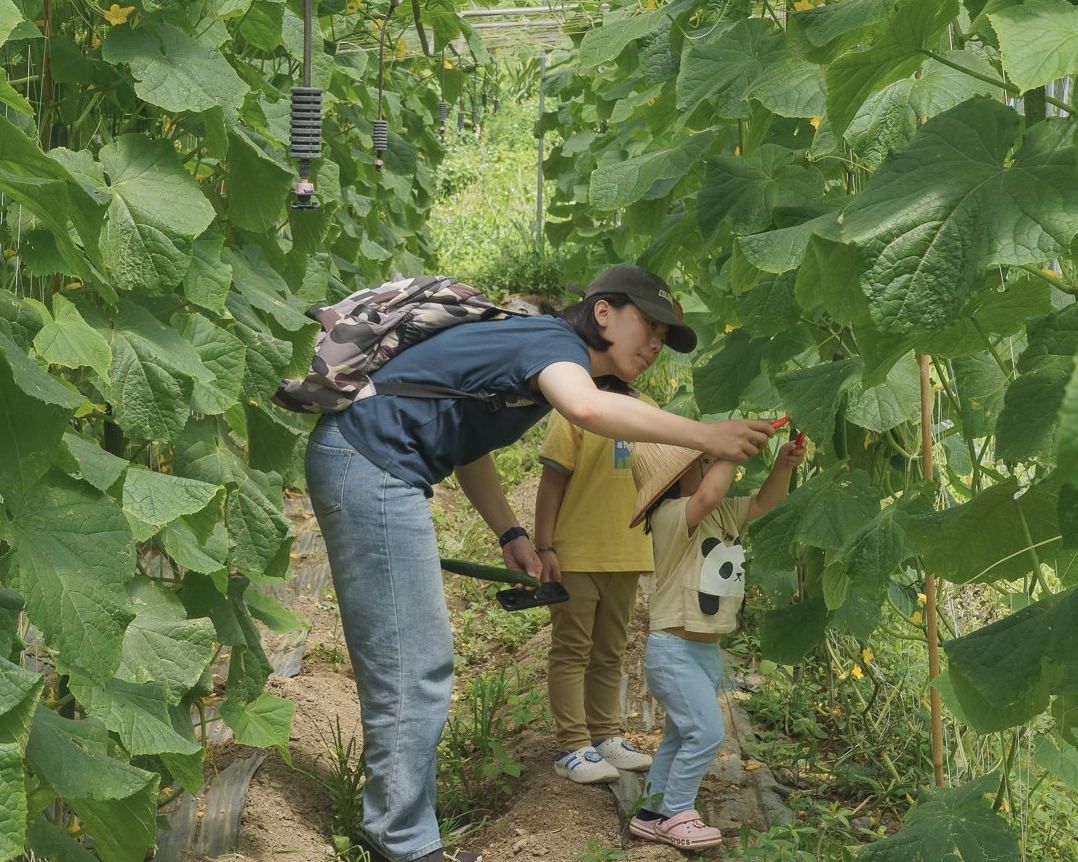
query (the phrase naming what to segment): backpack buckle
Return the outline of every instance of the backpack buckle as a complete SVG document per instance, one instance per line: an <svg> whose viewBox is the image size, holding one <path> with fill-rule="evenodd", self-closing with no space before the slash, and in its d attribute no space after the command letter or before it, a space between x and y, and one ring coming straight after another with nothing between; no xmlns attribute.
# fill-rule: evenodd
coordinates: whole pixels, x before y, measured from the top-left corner
<svg viewBox="0 0 1078 862"><path fill-rule="evenodd" d="M481 390L477 395L483 403L487 411L491 413L495 413L506 407L506 399L504 394L499 392L489 392L485 390Z"/></svg>

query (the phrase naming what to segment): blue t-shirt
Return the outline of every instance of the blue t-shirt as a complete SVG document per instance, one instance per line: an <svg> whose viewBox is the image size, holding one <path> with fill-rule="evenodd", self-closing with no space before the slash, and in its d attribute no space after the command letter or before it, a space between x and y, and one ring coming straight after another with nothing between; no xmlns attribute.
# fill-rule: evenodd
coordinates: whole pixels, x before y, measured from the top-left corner
<svg viewBox="0 0 1078 862"><path fill-rule="evenodd" d="M361 400L338 415L338 426L349 443L371 461L401 480L432 494L431 486L448 476L456 466L467 464L492 451L512 443L551 409L539 391L530 389L527 382L550 364L567 361L581 365L590 372L590 356L587 346L569 324L551 315L460 324L404 350L371 376L374 381L434 384L469 392L488 391L509 394L535 402L529 406L509 406L493 413L477 400L377 395Z"/></svg>

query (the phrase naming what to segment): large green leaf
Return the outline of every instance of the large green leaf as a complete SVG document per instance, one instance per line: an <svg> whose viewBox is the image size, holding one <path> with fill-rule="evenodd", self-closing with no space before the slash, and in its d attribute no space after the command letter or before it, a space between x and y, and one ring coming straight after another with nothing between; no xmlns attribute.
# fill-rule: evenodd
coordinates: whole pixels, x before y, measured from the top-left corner
<svg viewBox="0 0 1078 862"><path fill-rule="evenodd" d="M1023 91L1027 91L1068 75L1078 74L1078 8L1065 0L1029 0L1020 6L1004 9L988 16L999 39L1004 71L1009 79Z"/></svg>
<svg viewBox="0 0 1078 862"><path fill-rule="evenodd" d="M122 762L109 754L111 742L105 725L93 718L76 721L63 718L45 707L37 710L26 759L82 819L87 830L94 838L96 851L104 862L140 862L155 840L158 776Z"/></svg>
<svg viewBox="0 0 1078 862"><path fill-rule="evenodd" d="M661 8L647 12L631 15L619 19L614 15L605 17L603 26L587 30L576 53L575 62L580 69L588 69L615 59L629 43L650 34L665 13Z"/></svg>
<svg viewBox="0 0 1078 862"><path fill-rule="evenodd" d="M821 549L837 550L854 540L861 530L880 513L879 497L871 487L867 475L860 471L847 471L844 464L838 464L802 485L770 511L753 522L750 535L754 566L773 571L780 571L794 568L798 562L797 545L802 542Z"/></svg>
<svg viewBox="0 0 1078 862"><path fill-rule="evenodd" d="M791 14L789 21L792 29L796 29L798 35L814 48L825 48L839 41L858 37L881 27L900 0L845 0L845 2L825 4Z"/></svg>
<svg viewBox="0 0 1078 862"><path fill-rule="evenodd" d="M955 789L924 790L900 831L862 849L858 855L859 862L958 862L962 860L984 862L1017 862L1020 858L1017 837L1006 820L993 812L991 799L999 784L999 775L989 774Z"/></svg>
<svg viewBox="0 0 1078 862"><path fill-rule="evenodd" d="M50 363L69 368L90 367L106 382L109 378L109 369L112 360L111 351L105 338L85 322L74 304L60 294L55 294L52 299L52 319L47 321L35 337L34 346L38 353Z"/></svg>
<svg viewBox="0 0 1078 862"><path fill-rule="evenodd" d="M226 699L221 707L221 714L226 723L233 731L239 743L259 747L275 746L286 749L296 706L292 701L264 692L250 703L243 703L234 698Z"/></svg>
<svg viewBox="0 0 1078 862"><path fill-rule="evenodd" d="M123 586L130 578L135 566L133 538L125 516L110 497L87 485L55 471L23 499L9 501L12 517L9 528L12 550L0 563L4 582L24 595L29 619L43 632L47 643L59 650L62 661L101 680L111 675L118 665L123 631L132 616Z"/></svg>
<svg viewBox="0 0 1078 862"><path fill-rule="evenodd" d="M199 744L180 735L172 726L166 706L164 686L150 683L141 684L112 679L102 686L84 679L72 678L71 691L88 714L101 720L110 731L117 733L128 752L134 756L165 753L187 755L197 754L202 750Z"/></svg>
<svg viewBox="0 0 1078 862"><path fill-rule="evenodd" d="M270 155L253 140L249 132L235 131L230 134L228 216L232 224L256 233L271 233L277 230L283 218L284 208L295 179L294 169L283 165Z"/></svg>
<svg viewBox="0 0 1078 862"><path fill-rule="evenodd" d="M103 330L113 350L112 385L105 388L117 424L130 435L138 438L163 442L172 440L180 433L190 413L190 400L195 380L210 382L212 374L202 363L196 349L173 329L164 325L147 310L133 303L122 303L112 326L106 326L103 321L90 321Z"/></svg>
<svg viewBox="0 0 1078 862"><path fill-rule="evenodd" d="M209 539L202 541L185 521L181 519L166 526L160 534L160 539L167 553L178 565L184 568L204 574L214 574L225 569L228 557L229 545L227 533L223 525L219 525Z"/></svg>
<svg viewBox="0 0 1078 862"><path fill-rule="evenodd" d="M678 145L653 151L632 158L614 160L601 164L592 175L588 195L589 205L600 210L613 210L647 198L650 191L662 181L678 179L688 173L694 163L707 152L714 140L714 136L710 131L688 137Z"/></svg>
<svg viewBox="0 0 1078 862"><path fill-rule="evenodd" d="M191 241L205 230L213 220L215 212L194 179L181 164L171 143L132 134L123 136L102 148L100 157L106 189L112 196L102 246L106 261L118 287L152 293L170 292L184 279L192 260Z"/></svg>
<svg viewBox="0 0 1078 862"><path fill-rule="evenodd" d="M827 113L836 134L842 134L871 94L894 82L911 76L921 67L924 57L922 51L926 46L933 47L936 40L958 13L958 0L907 0L898 7L881 36L865 49L848 52L827 67Z"/></svg>
<svg viewBox="0 0 1078 862"><path fill-rule="evenodd" d="M213 376L212 382L196 381L192 396L192 405L196 411L208 415L220 414L238 402L246 366L246 349L241 341L229 331L218 326L200 314L177 314L172 319L172 323L195 348L203 364Z"/></svg>
<svg viewBox="0 0 1078 862"><path fill-rule="evenodd" d="M86 192L65 167L47 155L17 127L4 117L0 117L0 192L36 215L50 230L60 253L72 274L91 280L107 298L113 295L103 272L104 266L98 246L101 224L102 205ZM71 234L72 226L78 234L78 244Z"/></svg>
<svg viewBox="0 0 1078 862"><path fill-rule="evenodd" d="M831 439L835 428L835 418L844 392L856 383L861 364L860 358L846 359L782 373L775 376L774 385L782 398L783 410L791 415L797 426L819 445Z"/></svg>
<svg viewBox="0 0 1078 862"><path fill-rule="evenodd" d="M1047 709L1051 695L1059 688L1068 669L1074 674L1078 660L1078 587L1047 597L1000 621L945 643L950 675L958 698L972 726L979 732L985 733L1025 723Z"/></svg>
<svg viewBox="0 0 1078 862"><path fill-rule="evenodd" d="M978 353L967 357L953 359L952 365L962 421L964 436L969 439L988 436L993 433L1003 404L1008 381L1003 371L993 357L987 353Z"/></svg>
<svg viewBox="0 0 1078 862"><path fill-rule="evenodd" d="M760 373L762 361L768 350L769 342L763 339L753 339L745 330L737 330L724 338L722 349L704 365L692 368L694 395L702 413L717 413L735 410L739 404L741 395Z"/></svg>
<svg viewBox="0 0 1078 862"><path fill-rule="evenodd" d="M192 242L192 260L183 282L184 294L188 300L212 312L220 312L223 307L231 285L232 275L231 267L220 259L225 239L223 234L214 227Z"/></svg>
<svg viewBox="0 0 1078 862"><path fill-rule="evenodd" d="M950 326L990 266L1038 263L1064 253L1078 229L1078 173L1074 168L1073 132L1064 121L1046 120L1028 131L1020 151L1008 162L1008 153L1019 131L1019 118L1008 106L976 97L928 121L905 150L888 158L842 214L844 239L859 248L865 267L861 282L875 326L882 331L898 333L940 331Z"/></svg>
<svg viewBox="0 0 1078 862"><path fill-rule="evenodd" d="M61 439L73 413L82 404L82 399L41 370L23 351L4 335L0 333L0 450L5 454L0 459L0 494L25 493L50 467L59 453Z"/></svg>
<svg viewBox="0 0 1078 862"><path fill-rule="evenodd" d="M176 447L177 470L179 474L214 484L231 486L226 507L227 524L232 546L229 563L238 570L255 576L281 577L287 568L290 533L289 525L281 510L283 494L279 476L263 474L249 468L229 445L218 437L213 423L209 420L189 425Z"/></svg>
<svg viewBox="0 0 1078 862"><path fill-rule="evenodd" d="M824 67L795 56L787 55L772 64L754 79L744 92L743 98L748 101L757 101L774 114L786 117L803 118L822 117L825 111L825 82Z"/></svg>
<svg viewBox="0 0 1078 862"><path fill-rule="evenodd" d="M107 492L127 468L130 462L114 455L101 448L97 443L72 432L63 434L63 442L78 464L78 475L99 490Z"/></svg>
<svg viewBox="0 0 1078 862"><path fill-rule="evenodd" d="M824 194L824 178L818 169L808 164L792 150L772 144L766 144L744 158L722 156L708 160L703 186L697 196L697 219L706 243L713 241L723 223L727 223L735 236L756 233L770 226L775 208L785 206L797 206L816 203Z"/></svg>
<svg viewBox="0 0 1078 862"><path fill-rule="evenodd" d="M736 268L739 256L759 270L779 275L793 269L803 260L811 238L816 231L837 226L835 214L829 211L796 225L750 236L741 236L734 240L734 264ZM830 206L838 206L837 201Z"/></svg>
<svg viewBox="0 0 1078 862"><path fill-rule="evenodd" d="M1032 486L1019 496L1017 482L1014 478L986 488L968 503L916 518L914 531L927 567L936 575L956 583L992 582L1023 577L1033 569L1035 559L1048 564L1061 554L1060 566L1073 557L1073 552L1062 552L1056 511L1060 486L1044 483Z"/></svg>
<svg viewBox="0 0 1078 862"><path fill-rule="evenodd" d="M1073 790L1078 791L1078 749L1065 743L1057 737L1042 736L1037 741L1037 746L1033 759L1034 764L1049 772L1057 779Z"/></svg>
<svg viewBox="0 0 1078 862"><path fill-rule="evenodd" d="M19 857L23 853L26 834L27 806L26 787L22 752L16 743L0 741L0 813L0 859L9 860Z"/></svg>
<svg viewBox="0 0 1078 862"><path fill-rule="evenodd" d="M996 452L999 457L1011 461L1048 456L1053 453L1057 426L1057 419L1064 397L1064 388L1071 377L1074 366L1074 356L1078 351L1078 305L1071 305L1054 314L1030 321L1027 327L1028 342L1015 367L1017 377L1008 388L1004 397L1004 404L996 426L997 439Z"/></svg>
<svg viewBox="0 0 1078 862"><path fill-rule="evenodd" d="M42 674L31 671L0 656L0 744L13 745L20 751L25 750L30 734L34 713L44 685L44 678Z"/></svg>
<svg viewBox="0 0 1078 862"><path fill-rule="evenodd" d="M745 96L751 84L773 64L781 61L783 56L783 41L768 19L760 17L746 19L725 30L719 29L711 40L698 42L684 55L677 83L677 108L688 118L706 99L713 104L719 117L729 119L749 117L749 106Z"/></svg>
<svg viewBox="0 0 1078 862"><path fill-rule="evenodd" d="M19 22L23 21L23 16L19 10L11 0L0 0L0 45L3 44Z"/></svg>
<svg viewBox="0 0 1078 862"><path fill-rule="evenodd" d="M902 79L870 96L850 124L845 134L846 139L865 167L874 170L891 151L904 148L926 119L947 110L976 95L994 96L999 90L971 74L991 78L996 73L988 61L967 51L949 51L942 56L950 62L969 69L971 75L943 63L931 60L925 63L920 77Z"/></svg>
<svg viewBox="0 0 1078 862"><path fill-rule="evenodd" d="M23 600L20 594L13 590L0 587L0 658L8 657L12 662L19 658L24 647L21 637L19 637L21 617L24 606Z"/></svg>
<svg viewBox="0 0 1078 862"><path fill-rule="evenodd" d="M102 57L109 63L128 63L136 80L135 90L141 99L168 111L202 111L219 106L225 107L226 117L234 118L241 107L248 88L221 53L200 43L164 20L156 19L149 25L133 29L127 25L116 26L110 30L102 46Z"/></svg>
<svg viewBox="0 0 1078 862"><path fill-rule="evenodd" d="M139 684L158 684L164 688L163 701L175 706L194 687L216 653L216 633L212 622L206 617L187 619L184 607L176 598L139 578L132 598L137 614L125 631L119 668L116 673L116 679Z"/></svg>
<svg viewBox="0 0 1078 862"><path fill-rule="evenodd" d="M855 384L848 394L848 401L845 413L848 420L876 434L881 434L905 422L917 420L919 416L920 367L912 354L908 354L892 367L884 383L867 388L860 384Z"/></svg>
<svg viewBox="0 0 1078 862"><path fill-rule="evenodd" d="M822 641L827 617L827 609L821 597L815 597L806 601L771 610L766 613L761 623L760 636L761 656L781 664L794 664L803 660L810 650Z"/></svg>
<svg viewBox="0 0 1078 862"><path fill-rule="evenodd" d="M160 528L182 516L194 514L206 508L217 495L224 492L223 487L180 476L171 475L150 470L133 464L126 472L123 489L123 508L131 524L135 541L144 541L156 533Z"/></svg>
<svg viewBox="0 0 1078 862"><path fill-rule="evenodd" d="M837 609L846 603L850 590L867 594L866 606L877 608L876 618L883 593L890 578L902 563L916 553L917 549L908 536L909 516L898 504L885 507L872 521L866 524L830 557L823 572L824 595L829 610Z"/></svg>

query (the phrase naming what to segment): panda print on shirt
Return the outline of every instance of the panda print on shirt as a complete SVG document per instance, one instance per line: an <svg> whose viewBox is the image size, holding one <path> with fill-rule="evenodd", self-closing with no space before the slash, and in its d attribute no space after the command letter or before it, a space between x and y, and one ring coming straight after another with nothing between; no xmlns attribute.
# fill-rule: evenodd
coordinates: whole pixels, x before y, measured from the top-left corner
<svg viewBox="0 0 1078 862"><path fill-rule="evenodd" d="M745 594L745 553L739 537L733 537L729 544L717 538L709 537L702 540L701 551L704 561L701 568L698 595L699 608L702 613L709 616L719 615L724 622L736 625L736 617Z"/></svg>

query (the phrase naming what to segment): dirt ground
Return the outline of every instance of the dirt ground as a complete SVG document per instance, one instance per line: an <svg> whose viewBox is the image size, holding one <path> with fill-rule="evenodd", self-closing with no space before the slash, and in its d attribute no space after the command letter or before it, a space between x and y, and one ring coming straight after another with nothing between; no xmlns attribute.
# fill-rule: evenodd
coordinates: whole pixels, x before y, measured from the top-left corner
<svg viewBox="0 0 1078 862"><path fill-rule="evenodd" d="M236 850L219 858L243 860L313 862L335 858L329 829L334 804L318 778L331 768L332 739L338 720L343 737L361 739L358 700L329 586L295 598L292 607L310 621L302 667L296 676L272 676L267 690L296 703L296 712L288 748L293 764L289 766L278 751L256 751L229 742L212 747L207 756L207 773L210 777L241 757L254 754L268 755L253 776L242 809ZM599 862L606 857L589 854L589 839L598 848L623 848L629 862L670 862L722 859L721 849L687 856L669 846L629 839L612 793L606 786L580 786L556 776L551 766L555 752L552 727L534 723L505 743L509 753L526 767L500 815L465 837L460 846L483 853L484 862L542 860ZM761 809L758 790L752 783L755 765L741 752L732 729L732 748L723 752L700 792L704 815L727 834L726 848L736 846L738 827L743 820L756 829L766 828L767 812ZM634 618L626 660L626 683L622 707L628 739L644 750L653 753L661 737L661 718L641 676L646 629L646 608L643 596ZM295 567L324 565L315 524L300 507L291 514L300 539ZM544 665L550 630L547 623L517 654ZM521 508L534 492L534 485L512 494ZM492 659L513 662L509 656ZM182 852L180 858L196 858Z"/></svg>

